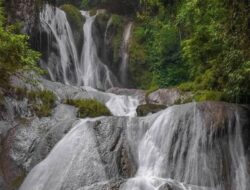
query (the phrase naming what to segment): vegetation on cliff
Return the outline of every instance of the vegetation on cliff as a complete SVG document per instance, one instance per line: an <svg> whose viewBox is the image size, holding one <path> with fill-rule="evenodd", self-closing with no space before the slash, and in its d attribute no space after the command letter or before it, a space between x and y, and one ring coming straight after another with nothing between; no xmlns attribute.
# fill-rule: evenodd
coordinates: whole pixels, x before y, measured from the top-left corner
<svg viewBox="0 0 250 190"><path fill-rule="evenodd" d="M141 9L138 11L130 53L131 53L130 61L132 73L140 73L134 76L134 80L137 85L145 88L156 87L161 87L180 86L181 89L190 90L198 94L202 94L202 100L213 98L212 94L226 101L246 103L250 101L250 43L249 28L250 19L249 2L245 1L188 0L175 1L149 0L145 0L141 2Z"/></svg>
<svg viewBox="0 0 250 190"><path fill-rule="evenodd" d="M55 105L56 97L53 92L45 90L28 90L25 88L11 88L13 93L12 95L18 100L22 100L26 99L28 100L28 104L33 114L34 113L36 116L41 117L46 117L50 116Z"/></svg>
<svg viewBox="0 0 250 190"><path fill-rule="evenodd" d="M2 4L2 0L0 0L0 76L1 74L0 81L0 88L6 89L9 85L9 80L11 76L16 75L23 76L23 72L24 73L28 71L32 71L38 73L42 71L37 67L37 62L41 54L31 49L28 41L29 37L27 35L19 34L18 31L18 25L6 25L5 18L4 10Z"/></svg>
<svg viewBox="0 0 250 190"><path fill-rule="evenodd" d="M103 104L96 100L92 99L67 99L65 103L76 107L77 109L78 107L78 117L82 118L89 117L109 116L111 115L111 114L108 108Z"/></svg>

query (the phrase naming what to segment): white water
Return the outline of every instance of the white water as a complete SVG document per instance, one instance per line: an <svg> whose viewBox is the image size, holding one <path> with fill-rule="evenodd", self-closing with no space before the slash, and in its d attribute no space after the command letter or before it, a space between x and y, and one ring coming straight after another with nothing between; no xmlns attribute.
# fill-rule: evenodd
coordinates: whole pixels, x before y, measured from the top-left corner
<svg viewBox="0 0 250 190"><path fill-rule="evenodd" d="M117 84L117 80L113 73L109 69L98 57L95 43L93 39L92 32L93 24L97 15L90 16L88 11L80 11L86 20L83 27L83 33L84 39L82 52L80 56L78 56L77 51L76 44L74 40L72 31L67 19L66 14L61 9L46 5L40 15L42 31L46 31L47 35L48 46L47 48L48 60L41 61L41 66L48 71L51 80L63 82L65 84L69 84L73 85L82 86L82 85L104 90L113 87ZM112 21L112 18L107 24L107 29Z"/></svg>
<svg viewBox="0 0 250 190"><path fill-rule="evenodd" d="M90 121L95 121L95 119L86 119L78 122L72 130L55 146L46 159L39 164L31 171L19 190L65 190L70 189L75 190L82 183L84 184L93 183L93 179L97 181L106 181L105 169L101 162L99 154L96 148L96 142L94 138L93 130L91 126Z"/></svg>
<svg viewBox="0 0 250 190"><path fill-rule="evenodd" d="M122 84L126 85L128 80L128 66L129 54L128 49L129 51L129 43L131 35L133 23L131 22L129 22L126 27L123 36L123 42L121 51L122 57L122 62L120 67L121 79Z"/></svg>
<svg viewBox="0 0 250 190"><path fill-rule="evenodd" d="M82 80L84 85L99 89L107 89L113 87L115 83L114 82L115 78L111 72L105 64L101 62L101 61L98 57L95 43L94 42L92 35L92 31L93 23L95 19L96 15L92 16L89 15L89 12L83 11L81 11L82 15L86 18L86 21L84 25L84 45L83 50L81 56L81 70L83 71L82 76Z"/></svg>
<svg viewBox="0 0 250 190"><path fill-rule="evenodd" d="M53 38L57 41L53 44L58 52L58 56L50 52L49 44L47 49L49 57L47 63L42 62L42 67L48 70L49 75L52 80L60 80L66 84L72 84L72 80L71 73L74 73L76 79L75 80L79 81L80 75L81 75L79 67L79 62L77 52L74 41L72 31L66 17L66 15L63 11L58 8L54 8L46 4L44 8L40 14L40 18L42 27L44 31L46 31L48 39L47 38L48 43L53 43L52 42ZM72 71L72 67L74 68Z"/></svg>
<svg viewBox="0 0 250 190"><path fill-rule="evenodd" d="M122 95L116 95L111 93L107 93L99 91L90 87L83 87L89 95L93 98L98 100L105 104L112 114L112 115L117 116L126 116L133 117L137 116L136 109L137 108L139 104L139 100L135 97Z"/></svg>
<svg viewBox="0 0 250 190"><path fill-rule="evenodd" d="M196 109L196 105L188 107L194 110L192 115L186 115L187 110L177 109L179 107L173 107L164 111L156 117L145 119L150 127L139 142L135 141L138 150L137 154L138 162L138 168L136 176L128 181L121 190L161 190L167 184L171 187L183 190L207 189L214 190L248 190L249 176L247 169L247 165L241 137L241 127L239 123L239 117L236 111L228 122L227 137L221 137L216 140L216 121L209 121L211 126L206 126L207 122L206 117ZM144 130L141 125L139 130Z"/></svg>
<svg viewBox="0 0 250 190"><path fill-rule="evenodd" d="M227 115L225 121L217 121L215 117L209 118L209 113L198 110L196 104L171 107L159 113L142 118L136 118L136 108L139 104L137 99L127 96L122 96L101 92L89 87L83 87L90 95L104 103L110 110L114 116L130 116L125 125L115 127L121 127L128 132L126 137L134 155L138 169L135 176L121 186L121 190L167 190L169 186L174 190L248 190L249 182L249 175L246 169L247 165L241 137L241 128L237 111L233 111L233 115ZM109 180L105 168L105 163L101 159L97 148L98 144L96 139L100 137L94 133L94 127L101 118L80 120L73 128L53 149L46 159L36 166L29 174L19 190L75 190L86 185ZM91 16L86 12L82 11L82 15L87 19L84 25L84 45L80 63L76 62L75 66L80 74L78 81L82 81L84 85L104 89L108 88L113 86L112 75L106 66L98 58L92 34L92 26L96 16ZM50 26L54 35L61 44L60 53L67 53L65 43L72 42L72 32L67 27L65 15L58 10L57 22L48 16L52 14L51 9L47 8L48 15L43 15L46 24ZM124 57L122 70L125 74L128 56L127 50L132 24L124 32ZM64 56L62 64L64 82L68 83L66 59ZM225 134L218 137L217 122L226 127ZM66 27L65 32L59 33L61 27ZM54 69L50 69L52 76ZM106 122L108 129L110 122ZM106 134L106 128L102 131ZM111 120L115 118L106 118ZM104 142L101 146L105 146Z"/></svg>

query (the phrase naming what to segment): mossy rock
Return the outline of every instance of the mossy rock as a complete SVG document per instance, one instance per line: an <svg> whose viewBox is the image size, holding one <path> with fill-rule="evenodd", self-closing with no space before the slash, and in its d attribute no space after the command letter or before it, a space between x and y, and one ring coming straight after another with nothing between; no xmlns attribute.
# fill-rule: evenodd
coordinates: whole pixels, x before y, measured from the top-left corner
<svg viewBox="0 0 250 190"><path fill-rule="evenodd" d="M138 116L145 116L151 113L153 114L154 113L158 112L167 108L168 107L164 105L150 104L145 104L143 105L139 105L136 110Z"/></svg>
<svg viewBox="0 0 250 190"><path fill-rule="evenodd" d="M85 19L80 12L80 10L76 7L70 4L65 4L61 6L61 8L66 14L67 19L71 27L73 34L74 39L77 45L78 53L80 53L82 48L82 43L84 39L83 32L83 26L86 20Z"/></svg>
<svg viewBox="0 0 250 190"><path fill-rule="evenodd" d="M55 105L56 97L53 92L47 90L43 90L31 91L25 88L14 88L13 91L13 96L18 100L22 100L26 98L28 99L28 102L32 111L34 112L36 116L41 117L46 117L50 116Z"/></svg>
<svg viewBox="0 0 250 190"><path fill-rule="evenodd" d="M67 18L69 22L72 27L72 28L80 30L83 26L84 21L84 17L81 14L78 8L70 4L65 4L60 7L66 14Z"/></svg>
<svg viewBox="0 0 250 190"><path fill-rule="evenodd" d="M96 100L92 99L77 99L75 100L71 99L67 99L65 103L76 107L77 109L78 107L78 113L77 111L78 117L83 118L89 117L93 118L94 117L107 116L111 116L112 115L108 108L103 104Z"/></svg>

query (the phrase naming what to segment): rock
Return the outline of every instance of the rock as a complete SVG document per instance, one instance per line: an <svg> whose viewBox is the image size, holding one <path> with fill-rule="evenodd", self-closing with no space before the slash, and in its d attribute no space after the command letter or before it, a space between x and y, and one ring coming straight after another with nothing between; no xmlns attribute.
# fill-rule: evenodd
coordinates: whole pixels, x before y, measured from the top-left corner
<svg viewBox="0 0 250 190"><path fill-rule="evenodd" d="M167 108L168 107L164 105L152 104L145 104L143 105L139 105L136 110L137 111L137 115L140 116L145 116L149 114L152 114L158 112Z"/></svg>
<svg viewBox="0 0 250 190"><path fill-rule="evenodd" d="M168 89L160 89L155 91L151 93L147 96L147 102L151 104L162 104L168 106L174 105L178 100L185 99L189 97L191 97L192 94L188 92L183 92L176 88L172 88Z"/></svg>
<svg viewBox="0 0 250 190"><path fill-rule="evenodd" d="M28 172L38 163L47 156L47 155L57 142L69 131L73 124L76 120L76 110L74 107L66 105L59 105L55 110L51 118L31 118L25 119L15 120L12 127L8 132L3 141L2 151L0 164L2 169L5 182L10 190L13 187L18 187ZM9 123L5 123L5 128L11 128L8 127Z"/></svg>
<svg viewBox="0 0 250 190"><path fill-rule="evenodd" d="M36 5L33 0L10 0L5 2L6 4L7 9L6 13L8 13L8 22L12 23L23 22L24 22L25 26L24 25L24 30L28 32L29 29L30 31L35 23L37 14L33 14L37 12L36 9Z"/></svg>
<svg viewBox="0 0 250 190"><path fill-rule="evenodd" d="M106 118L88 119L82 120L76 124L74 128L58 143L47 157L47 158L37 165L30 173L19 190L26 190L38 188L55 189L55 187L61 187L61 189L118 189L122 179L131 177L136 174L135 164L131 156L126 136L127 118L123 117L104 117ZM58 152L61 155L59 161L57 156ZM52 177L48 178L48 176L53 176L56 172L56 178ZM42 185L40 187L40 182L46 184L46 187ZM39 183L35 179L39 178ZM57 175L63 173L66 175ZM48 171L45 174L44 171Z"/></svg>

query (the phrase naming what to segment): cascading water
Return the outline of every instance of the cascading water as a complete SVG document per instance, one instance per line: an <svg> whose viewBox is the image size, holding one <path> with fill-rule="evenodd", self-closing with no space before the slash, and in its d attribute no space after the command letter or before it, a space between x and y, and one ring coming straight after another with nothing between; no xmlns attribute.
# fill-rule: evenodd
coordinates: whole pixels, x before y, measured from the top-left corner
<svg viewBox="0 0 250 190"><path fill-rule="evenodd" d="M47 5L46 5L40 15L41 27L42 27L41 31L46 32L48 45L46 48L47 59L41 61L41 66L48 71L51 80L55 81L59 81L64 83L73 85L82 86L80 85L90 86L94 88L105 90L118 85L117 79L116 78L109 69L98 57L96 47L92 35L92 31L93 25L96 15L92 16L91 17L87 11L81 11L82 15L85 17L86 21L83 27L83 33L84 39L82 52L80 56L78 56L77 51L76 44L74 40L72 31L67 19L66 14L61 9ZM111 21L107 24L109 25Z"/></svg>
<svg viewBox="0 0 250 190"><path fill-rule="evenodd" d="M60 81L66 84L79 84L80 77L81 75L79 67L79 62L77 52L75 45L71 28L67 20L66 15L63 11L58 8L49 6L50 5L45 5L42 12L40 14L40 19L42 30L47 33L47 44L48 42L47 53L46 51L48 57L46 61L45 60L41 61L41 66L48 71L51 80L56 81ZM52 48L56 50L52 51Z"/></svg>
<svg viewBox="0 0 250 190"><path fill-rule="evenodd" d="M122 62L120 67L121 79L122 84L127 85L128 77L128 66L129 52L128 54L129 42L130 38L133 24L132 22L129 22L126 27L123 36L123 40L121 52L122 56Z"/></svg>
<svg viewBox="0 0 250 190"><path fill-rule="evenodd" d="M20 190L88 190L111 189L132 190L249 190L249 180L248 165L242 138L242 120L237 109L229 106L225 109L216 108L216 103L212 104L215 110L208 109L209 104L198 104L194 103L170 107L161 112L140 118L136 116L136 109L139 103L136 98L128 96L120 96L109 93L101 92L92 88L103 89L113 87L116 83L116 79L108 68L98 57L92 34L92 28L96 15L90 16L88 12L80 11L86 19L84 26L84 44L80 59L78 58L70 27L63 11L46 6L45 10L41 13L42 27L50 34L48 38L55 38L59 56L51 53L48 60L58 60L54 66L50 63L44 66L49 72L52 79L57 80L62 76L62 82L69 84L73 81L70 75L76 75L76 84L88 87L72 87L66 86L62 89L56 89L54 83L51 88L59 97L63 90L75 91L70 94L75 98L87 97L96 99L105 104L111 111L114 117L102 117L94 119L87 118L79 121L73 127L59 142L42 162L33 168L21 186ZM126 26L123 38L121 76L123 83L127 81L128 46L132 28L132 22ZM137 170L130 180L123 172L129 167L129 171ZM107 31L113 19L109 19L107 26L104 41L107 37ZM118 182L115 186L104 186L114 181ZM79 90L87 94L77 94Z"/></svg>
<svg viewBox="0 0 250 190"><path fill-rule="evenodd" d="M200 190L204 189L211 190L247 190L249 185L249 175L247 171L247 164L241 136L241 128L237 111L228 117L229 121L219 121L221 126L218 126L218 121L209 120L207 114L197 110L195 105L191 105L184 107L172 107L164 111L157 116L153 116L146 119L146 123L150 126L138 143L135 139L131 139L130 142L136 142L133 146L137 147L138 170L135 178L130 179L123 187L122 190L161 190L165 189L192 190ZM141 125L138 130L145 130ZM216 127L223 127L225 125L223 130ZM136 129L130 129L133 131ZM138 132L139 134L144 132Z"/></svg>
<svg viewBox="0 0 250 190"><path fill-rule="evenodd" d="M89 15L89 12L83 11L81 11L82 15L86 18L86 21L84 25L84 46L82 51L81 60L81 70L83 71L82 76L82 80L85 86L90 86L99 89L107 89L112 87L116 84L116 80L115 77L104 63L102 63L97 54L96 46L93 39L92 34L92 28L96 15L92 16Z"/></svg>
<svg viewBox="0 0 250 190"><path fill-rule="evenodd" d="M30 173L19 190L46 190L50 189L57 190L75 189L84 190L95 190L102 189L100 185L108 183L110 174L107 170L107 164L104 160L110 157L105 154L112 154L114 148L108 148L110 139L109 134L117 134L114 132L108 132L113 124L113 130L121 128L126 131L126 146L130 147L132 155L136 161L137 169L136 175L120 186L120 190L248 190L249 182L249 175L247 171L247 163L241 136L241 123L237 110L229 111L223 116L216 113L204 111L204 104L198 106L194 103L185 105L171 107L159 113L141 118L134 117L128 118L116 118L119 122L114 124L114 118L108 118L86 119L79 122L55 147L46 159L34 168ZM110 162L114 177L118 175L117 164ZM107 146L108 151L104 154L102 151ZM124 139L125 137L118 135L119 138ZM109 185L107 189L113 189ZM100 145L100 138L103 138ZM117 105L113 103L113 108ZM98 124L102 122L102 127ZM133 109L130 114L133 115ZM115 137L114 141L118 143ZM123 114L130 115L125 112ZM95 132L98 128L99 132Z"/></svg>

